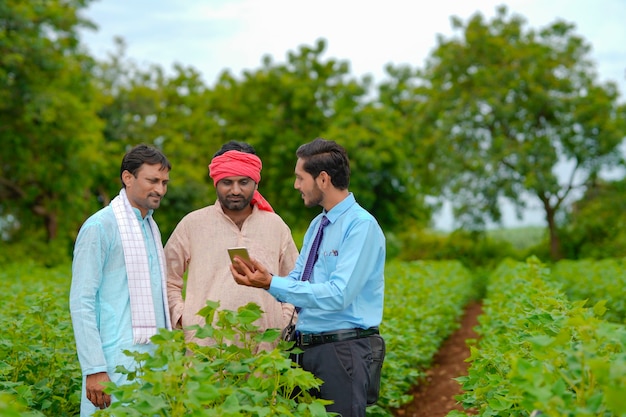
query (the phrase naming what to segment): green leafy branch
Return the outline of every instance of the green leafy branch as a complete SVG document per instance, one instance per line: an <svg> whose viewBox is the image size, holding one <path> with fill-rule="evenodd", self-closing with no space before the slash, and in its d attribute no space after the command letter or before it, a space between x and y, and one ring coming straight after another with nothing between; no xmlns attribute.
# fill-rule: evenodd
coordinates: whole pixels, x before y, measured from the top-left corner
<svg viewBox="0 0 626 417"><path fill-rule="evenodd" d="M151 339L157 348L154 354L125 352L139 364L133 371L120 366L117 371L126 375L128 382L119 386L108 382L107 391L117 399L108 409L99 411L96 415L111 416L234 416L305 416L320 417L329 415L324 406L329 402L313 397L308 391L320 386L322 381L293 363L288 357L291 344L280 341L277 348L270 351L257 351L259 343L276 341L280 332L275 329L260 331L254 323L263 313L258 305L251 303L234 311L218 309L220 303L209 301L199 314L206 319L206 325L193 327L199 339L209 338L215 342L205 346L184 340L183 332L162 330Z"/></svg>

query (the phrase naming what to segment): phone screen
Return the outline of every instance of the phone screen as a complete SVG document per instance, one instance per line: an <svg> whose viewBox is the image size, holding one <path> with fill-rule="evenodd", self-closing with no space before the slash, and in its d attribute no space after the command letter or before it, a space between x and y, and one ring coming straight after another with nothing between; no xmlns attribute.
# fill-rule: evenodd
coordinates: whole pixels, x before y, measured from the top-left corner
<svg viewBox="0 0 626 417"><path fill-rule="evenodd" d="M243 247L237 247L235 248L229 248L228 251L231 261L232 262L234 263L235 256L237 256L246 262L251 269L253 269L251 264L250 261L250 257L248 253L247 248Z"/></svg>

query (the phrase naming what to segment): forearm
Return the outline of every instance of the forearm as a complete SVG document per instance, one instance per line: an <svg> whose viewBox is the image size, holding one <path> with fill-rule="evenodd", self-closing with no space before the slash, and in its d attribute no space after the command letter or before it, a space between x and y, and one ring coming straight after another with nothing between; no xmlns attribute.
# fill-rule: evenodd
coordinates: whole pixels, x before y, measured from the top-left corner
<svg viewBox="0 0 626 417"><path fill-rule="evenodd" d="M169 272L167 280L167 294L172 328L182 328L182 317L184 309L184 301L182 294L183 279L173 275Z"/></svg>
<svg viewBox="0 0 626 417"><path fill-rule="evenodd" d="M184 309L184 300L182 294L184 285L184 281L183 277L186 271L189 260L185 252L184 245L180 242L176 232L170 239L164 249L166 257L167 269L167 293L171 322L173 328L182 328L182 317Z"/></svg>

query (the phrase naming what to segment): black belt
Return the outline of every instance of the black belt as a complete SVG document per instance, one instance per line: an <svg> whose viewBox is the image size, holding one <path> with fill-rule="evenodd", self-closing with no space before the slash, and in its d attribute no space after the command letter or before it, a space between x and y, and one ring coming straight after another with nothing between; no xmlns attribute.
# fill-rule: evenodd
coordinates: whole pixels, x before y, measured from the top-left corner
<svg viewBox="0 0 626 417"><path fill-rule="evenodd" d="M372 327L367 329L362 329L358 328L352 329L341 330L334 332L325 332L317 334L299 334L297 338L297 346L308 346L356 339L363 338L379 333L378 327Z"/></svg>

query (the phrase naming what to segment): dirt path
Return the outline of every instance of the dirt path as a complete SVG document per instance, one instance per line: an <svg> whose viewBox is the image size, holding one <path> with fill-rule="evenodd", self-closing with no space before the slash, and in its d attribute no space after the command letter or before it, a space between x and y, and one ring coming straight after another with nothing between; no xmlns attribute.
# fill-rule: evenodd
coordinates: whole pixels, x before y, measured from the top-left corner
<svg viewBox="0 0 626 417"><path fill-rule="evenodd" d="M478 324L477 318L482 312L481 304L472 302L467 308L461 320L461 327L445 341L440 350L434 358L433 366L427 373L426 381L413 389L414 401L403 408L395 411L394 416L399 417L444 417L453 409L464 411L461 407L453 397L461 393L460 384L452 379L467 374L468 363L463 361L470 355L469 349L466 345L465 340L471 338L476 338L478 334L472 329Z"/></svg>

